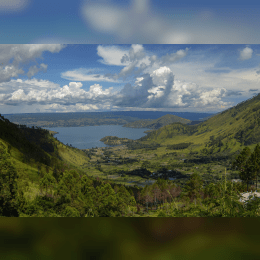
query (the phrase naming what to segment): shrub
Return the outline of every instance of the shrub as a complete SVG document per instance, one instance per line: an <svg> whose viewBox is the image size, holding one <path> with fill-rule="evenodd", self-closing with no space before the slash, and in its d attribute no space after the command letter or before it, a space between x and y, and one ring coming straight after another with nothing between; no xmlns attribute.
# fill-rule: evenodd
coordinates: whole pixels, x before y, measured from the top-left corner
<svg viewBox="0 0 260 260"><path fill-rule="evenodd" d="M64 211L63 214L65 217L80 217L80 214L77 209L74 208L70 206L67 206Z"/></svg>

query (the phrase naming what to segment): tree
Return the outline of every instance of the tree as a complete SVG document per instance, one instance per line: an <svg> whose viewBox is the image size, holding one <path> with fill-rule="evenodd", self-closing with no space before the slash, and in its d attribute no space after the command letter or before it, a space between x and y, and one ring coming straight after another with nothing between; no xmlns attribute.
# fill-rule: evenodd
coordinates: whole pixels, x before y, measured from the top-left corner
<svg viewBox="0 0 260 260"><path fill-rule="evenodd" d="M63 213L65 217L80 217L80 214L76 208L70 206L66 206L66 207Z"/></svg>
<svg viewBox="0 0 260 260"><path fill-rule="evenodd" d="M13 165L11 161L9 161L8 156L5 150L0 147L0 215L8 217L17 217L19 216L18 209L18 203L17 198L18 200L17 185L17 172Z"/></svg>
<svg viewBox="0 0 260 260"><path fill-rule="evenodd" d="M146 205L146 209L148 213L148 203L153 202L152 196L153 197L151 192L148 186L145 186L143 190L141 192L141 196L143 200Z"/></svg>
<svg viewBox="0 0 260 260"><path fill-rule="evenodd" d="M112 217L121 216L124 212L124 205L122 205L123 201L118 201L117 197L114 191L109 183L105 184L103 184L97 187L96 190L97 194L95 202L97 208L98 214L101 217Z"/></svg>
<svg viewBox="0 0 260 260"><path fill-rule="evenodd" d="M71 170L68 172L69 171L65 171L57 187L57 192L56 190L57 195L63 195L65 196L70 195L72 200L77 197L80 192L81 188L80 190L81 183L80 185L80 177L76 170Z"/></svg>
<svg viewBox="0 0 260 260"><path fill-rule="evenodd" d="M249 159L251 171L252 171L254 176L256 179L256 191L257 189L257 183L258 179L257 178L259 174L260 168L260 147L258 143L255 148L253 153L251 155Z"/></svg>
<svg viewBox="0 0 260 260"><path fill-rule="evenodd" d="M152 186L152 189L154 201L154 205L156 205L156 211L157 209L158 201L160 193L161 192L158 185L156 184L158 183L154 183Z"/></svg>
<svg viewBox="0 0 260 260"><path fill-rule="evenodd" d="M54 177L49 173L45 174L43 178L40 181L40 187L41 189L45 189L46 193L45 194L46 196L49 188L54 188L54 186L56 183L56 181Z"/></svg>
<svg viewBox="0 0 260 260"><path fill-rule="evenodd" d="M130 194L124 186L119 186L121 187L117 190L117 194L116 194L118 198L118 201L123 200L121 201L121 205L122 209L120 209L126 211L127 206L130 207L130 206L132 207L136 205L136 202L133 196L130 195Z"/></svg>
<svg viewBox="0 0 260 260"><path fill-rule="evenodd" d="M58 172L56 167L55 165L53 172L53 176L56 180L58 183L59 177Z"/></svg>
<svg viewBox="0 0 260 260"><path fill-rule="evenodd" d="M245 147L242 151L236 158L234 162L232 162L232 167L234 168L238 168L239 170L243 169L243 165L244 166L246 161L249 157L251 155L251 151L249 147Z"/></svg>
<svg viewBox="0 0 260 260"><path fill-rule="evenodd" d="M249 182L252 178L252 169L250 166L249 160L248 160L251 154L251 151L249 147L245 147L242 151L236 158L234 162L232 162L232 168L238 168L238 169L240 172L240 179L246 182L247 184L247 192L248 190L248 186Z"/></svg>
<svg viewBox="0 0 260 260"><path fill-rule="evenodd" d="M200 175L197 173L193 173L191 176L190 180L187 182L185 187L188 193L187 194L189 198L193 200L194 198L196 199L200 197L201 195L200 193L202 189L203 184L203 180L202 180Z"/></svg>

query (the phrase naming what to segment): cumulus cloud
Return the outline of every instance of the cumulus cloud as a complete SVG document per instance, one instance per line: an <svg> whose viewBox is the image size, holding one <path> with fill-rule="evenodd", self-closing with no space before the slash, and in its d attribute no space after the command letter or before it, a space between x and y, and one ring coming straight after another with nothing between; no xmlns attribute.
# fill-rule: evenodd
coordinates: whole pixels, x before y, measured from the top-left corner
<svg viewBox="0 0 260 260"><path fill-rule="evenodd" d="M2 44L0 47L0 61L1 59L0 68L0 82L6 82L10 81L12 77L17 77L21 74L24 74L24 71L22 67L26 65L30 62L35 62L37 58L41 58L41 56L44 51L48 51L52 53L56 53L63 49L66 45L56 44L36 44L38 45L32 44ZM46 71L47 65L42 63L39 68L35 66L30 67L27 75L30 77L34 75L40 71Z"/></svg>
<svg viewBox="0 0 260 260"><path fill-rule="evenodd" d="M145 51L142 45L138 44L132 44L130 48L125 48L117 46L111 45L99 45L97 48L97 53L102 59L98 60L102 63L107 65L126 66L130 64L132 62L138 60L143 60L141 59L145 57Z"/></svg>
<svg viewBox="0 0 260 260"><path fill-rule="evenodd" d="M19 74L24 74L24 71L20 68L17 67L13 65L8 65L4 66L0 66L0 83L3 82L5 82L10 81L11 77L18 77Z"/></svg>
<svg viewBox="0 0 260 260"><path fill-rule="evenodd" d="M102 58L98 61L104 64L109 65L119 66L123 67L119 73L105 73L101 74L102 70L98 69L87 69L81 68L70 71L63 72L61 75L62 78L73 81L94 81L99 82L103 81L110 82L120 82L121 79L125 80L129 77L138 77L147 70L151 70L154 65L158 67L174 63L185 57L187 55L189 48L179 50L173 53L168 54L159 58L155 55L147 54L142 44L132 44L128 49L117 46L107 46L99 45L97 48L97 54Z"/></svg>
<svg viewBox="0 0 260 260"><path fill-rule="evenodd" d="M158 67L175 63L185 57L188 53L189 48L181 49L173 53L168 54L159 58L155 55L147 54L142 44L132 44L129 49L124 48L124 49L118 46L98 46L97 53L102 59L98 60L102 63L109 65L124 66L118 74L112 73L105 75L115 80L121 78L125 80L127 77L132 76L137 77L146 70L151 70L153 66Z"/></svg>
<svg viewBox="0 0 260 260"><path fill-rule="evenodd" d="M4 83L0 84L0 89L5 90L1 97L2 104L11 105L15 106L23 103L26 104L34 104L36 103L44 105L48 104L50 105L54 103L63 105L67 105L79 103L92 103L96 104L105 102L104 98L110 98L112 92L113 87L103 90L99 84L95 84L90 87L89 92L82 89L82 82L70 82L69 85L66 85L61 88L59 85L48 81L37 81L36 79L24 81L20 79L18 80L13 80L10 82L11 84Z"/></svg>
<svg viewBox="0 0 260 260"><path fill-rule="evenodd" d="M127 62L123 62L121 61L122 57L128 53L128 51L127 49L123 49L113 45L109 45L105 46L99 45L97 48L97 54L103 59L99 60L99 61L104 64L109 65L125 65L129 64Z"/></svg>
<svg viewBox="0 0 260 260"><path fill-rule="evenodd" d="M25 9L29 5L30 1L26 0L0 0L0 13L2 12L6 13L13 12L19 12Z"/></svg>
<svg viewBox="0 0 260 260"><path fill-rule="evenodd" d="M113 91L113 87L103 90L102 85L94 84L90 87L88 91L82 88L83 86L81 82L71 82L67 85L61 87L57 84L48 81L30 80L25 81L21 80L12 80L8 83L0 83L0 89L3 94L0 95L0 104L4 105L15 106L26 104L31 105L37 104L45 107L44 111L68 111L73 108L81 111L97 109L124 109L128 108L157 109L183 108L192 109L196 108L208 110L217 109L221 106L226 106L231 105L227 102L222 101L222 98L226 96L227 91L223 88L209 89L203 89L194 83L186 83L178 80L174 80L174 76L172 71L166 65L155 70L151 73L144 73L141 77L137 77L134 84L127 83L120 91Z"/></svg>
<svg viewBox="0 0 260 260"><path fill-rule="evenodd" d="M253 50L251 48L247 47L244 48L244 49L240 51L240 60L246 60L251 58L252 56Z"/></svg>
<svg viewBox="0 0 260 260"><path fill-rule="evenodd" d="M119 99L114 104L119 107L130 107L153 108L191 108L216 110L222 107L220 106L230 106L231 102L225 102L221 100L225 96L227 91L223 88L211 89L203 89L194 83L188 83L178 80L174 81L174 76L172 72L168 67L163 66L149 74L148 73L136 79L135 85L127 84L123 88L118 95Z"/></svg>

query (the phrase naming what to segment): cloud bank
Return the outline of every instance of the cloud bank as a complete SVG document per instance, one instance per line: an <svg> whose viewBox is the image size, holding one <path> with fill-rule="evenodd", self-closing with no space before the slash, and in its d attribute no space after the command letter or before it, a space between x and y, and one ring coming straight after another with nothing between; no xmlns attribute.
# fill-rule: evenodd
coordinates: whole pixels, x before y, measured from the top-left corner
<svg viewBox="0 0 260 260"><path fill-rule="evenodd" d="M12 44L8 45L3 43L0 47L0 82L6 82L10 81L12 77L18 77L26 72L22 68L30 62L38 63L36 61L37 58L42 58L41 54L45 51L48 51L52 53L56 53L62 50L66 45L58 44ZM30 67L27 74L29 78L33 76L40 71L47 71L47 65L43 63L38 67L35 65Z"/></svg>
<svg viewBox="0 0 260 260"><path fill-rule="evenodd" d="M97 84L90 86L89 90L83 90L81 82L71 82L67 85L61 87L57 84L48 81L26 80L12 80L6 87L7 83L1 83L0 88L1 92L7 92L0 95L0 102L5 105L14 106L25 104L31 105L36 104L42 105L45 111L59 109L58 111L68 111L69 108L75 111L84 111L92 109L115 109L122 108L127 109L131 108L154 109L181 108L192 109L195 107L199 110L215 110L220 107L231 105L227 102L223 102L220 98L225 97L227 91L223 88L204 91L200 87L193 83L186 83L179 81L174 81L174 77L173 73L168 67L164 66L150 73L143 74L142 77L137 78L134 84L127 83L120 91L113 91L113 87L103 90L101 85Z"/></svg>

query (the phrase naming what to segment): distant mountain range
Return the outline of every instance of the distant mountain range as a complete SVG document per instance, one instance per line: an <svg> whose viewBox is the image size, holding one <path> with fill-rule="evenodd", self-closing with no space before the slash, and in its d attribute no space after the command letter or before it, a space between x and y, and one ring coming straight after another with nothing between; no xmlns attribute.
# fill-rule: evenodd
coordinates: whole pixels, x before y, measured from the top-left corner
<svg viewBox="0 0 260 260"><path fill-rule="evenodd" d="M18 114L7 114L3 115L12 122L17 124L24 125L30 127L34 126L41 127L72 127L83 126L108 125L124 125L138 121L136 124L142 127L143 123L151 122L151 124L148 128L154 129L158 129L159 126L163 126L167 121L167 123L182 122L186 124L190 123L191 124L197 123L204 119L210 116L214 116L214 114L205 113L175 112L147 111L115 111L111 112L86 112L64 113L40 113ZM156 127L154 120L161 119L158 123ZM170 120L169 116L174 116ZM193 123L190 121L196 121ZM168 116L164 118L167 114ZM134 125L131 127L135 127Z"/></svg>

